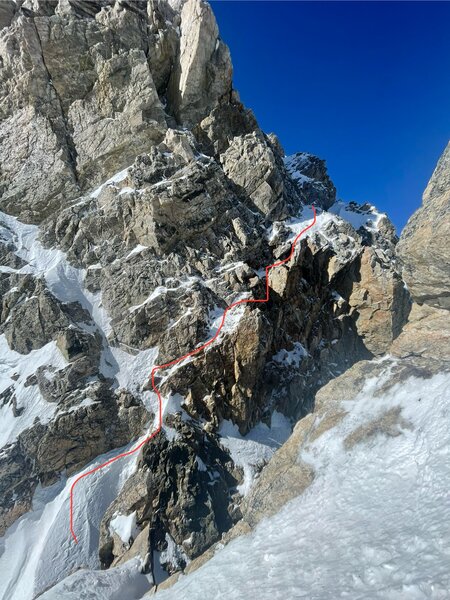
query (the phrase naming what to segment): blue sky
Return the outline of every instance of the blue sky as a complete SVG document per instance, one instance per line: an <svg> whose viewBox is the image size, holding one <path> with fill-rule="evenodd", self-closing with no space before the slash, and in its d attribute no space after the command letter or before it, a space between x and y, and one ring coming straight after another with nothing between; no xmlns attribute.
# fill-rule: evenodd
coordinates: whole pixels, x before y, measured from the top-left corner
<svg viewBox="0 0 450 600"><path fill-rule="evenodd" d="M234 66L234 83L244 103L254 111L262 129L277 133L287 153L309 151L326 159L331 176L337 187L339 198L361 202L369 201L388 214L400 230L414 210L420 205L422 193L438 159L450 137L450 2L353 2L225 1L211 2L219 24L221 36L230 47Z"/></svg>

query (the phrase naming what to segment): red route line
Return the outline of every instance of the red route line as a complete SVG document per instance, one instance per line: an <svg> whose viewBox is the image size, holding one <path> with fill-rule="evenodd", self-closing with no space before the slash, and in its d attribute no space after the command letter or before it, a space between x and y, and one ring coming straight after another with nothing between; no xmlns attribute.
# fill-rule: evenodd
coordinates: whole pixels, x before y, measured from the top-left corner
<svg viewBox="0 0 450 600"><path fill-rule="evenodd" d="M74 489L78 482L84 478L106 467L116 461L131 455L136 452L149 441L157 435L162 428L162 398L159 390L155 382L155 373L159 370L165 369L179 363L187 358L199 353L215 341L224 325L226 316L230 310L237 306L242 304L261 303L268 302L270 296L269 281L269 273L271 269L281 266L290 260L294 253L296 245L302 235L316 223L316 210L312 205L313 215L313 221L298 234L293 241L289 255L284 259L275 263L265 267L266 289L266 296L261 299L242 299L231 304L224 310L220 324L214 336L202 345L186 354L167 363L160 365L153 366L151 373L151 381L153 389L158 398L159 406L159 420L157 428L134 448L116 456L77 477L72 484L70 491L70 531L74 540L78 545L78 541L73 527L74 521L74 512L73 508L74 500Z"/></svg>

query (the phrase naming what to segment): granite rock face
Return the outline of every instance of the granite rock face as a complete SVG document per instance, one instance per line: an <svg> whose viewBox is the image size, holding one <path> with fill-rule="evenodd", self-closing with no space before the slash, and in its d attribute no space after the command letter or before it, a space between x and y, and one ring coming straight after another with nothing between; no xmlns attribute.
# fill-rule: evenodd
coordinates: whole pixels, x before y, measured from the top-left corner
<svg viewBox="0 0 450 600"><path fill-rule="evenodd" d="M180 16L180 34L177 64L171 75L168 90L168 100L177 122L185 124L190 127L194 126L210 113L217 103L223 100L228 101L232 88L232 67L228 47L220 40L217 24L211 8L207 3L200 0L189 0L183 4Z"/></svg>
<svg viewBox="0 0 450 600"><path fill-rule="evenodd" d="M97 537L90 538L90 565L98 558L105 569L139 556L146 574L173 573L200 561L218 540L254 525L270 506L273 512L296 490L299 494L315 477L311 470L294 462L295 447L321 401L320 389L360 361L382 356L392 345L402 354L418 309L415 305L406 329L411 300L401 278L395 252L397 240L391 223L372 207L338 202L323 160L303 152L287 158L276 135L262 133L252 112L244 107L233 87L230 55L219 34L211 7L201 0L53 0L29 0L0 6L0 350L9 357L1 379L0 408L6 423L0 463L0 532L31 510L34 492L78 472L102 454L129 444L157 429L160 408L149 380L152 365L171 364L158 372L157 383L163 397L161 430L136 455L136 467L106 511ZM264 458L244 467L229 438L245 445L250 431L282 418L288 428L301 418L292 439L261 474L258 486L252 487L252 478L274 452L269 431ZM272 497L274 472L284 460L287 466L278 497ZM442 309L428 307L432 314L420 317L435 334ZM317 208L317 222L289 253L294 239L312 220L311 203ZM234 307L219 334L224 308L243 299L259 301ZM177 359L215 337L206 350L175 364ZM125 540L116 519L134 524ZM265 266L283 261L266 280ZM441 194L440 183L430 195ZM84 566L77 557L72 568Z"/></svg>
<svg viewBox="0 0 450 600"><path fill-rule="evenodd" d="M201 0L186 0L180 14L169 3L140 0L131 4L112 0L101 2L82 2L75 0L51 2L2 3L0 51L2 69L0 73L1 123L1 208L30 222L39 222L92 186L132 163L136 155L162 140L169 122L175 118L180 126L192 126L200 122L220 102L229 103L231 95L231 64L228 49L218 36L217 25L210 6Z"/></svg>
<svg viewBox="0 0 450 600"><path fill-rule="evenodd" d="M436 308L450 309L450 297L449 293L450 279L450 253L448 241L450 233L449 217L450 213L450 145L449 143L440 159L424 193L422 205L412 216L403 230L397 250L398 255L403 265L403 277L415 301L421 304L425 303Z"/></svg>

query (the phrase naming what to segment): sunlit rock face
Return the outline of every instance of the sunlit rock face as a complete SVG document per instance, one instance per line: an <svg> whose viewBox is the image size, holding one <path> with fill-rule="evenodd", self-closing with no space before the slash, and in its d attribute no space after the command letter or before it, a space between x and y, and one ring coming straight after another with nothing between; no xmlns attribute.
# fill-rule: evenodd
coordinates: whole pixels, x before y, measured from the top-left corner
<svg viewBox="0 0 450 600"><path fill-rule="evenodd" d="M450 252L448 243L450 228L449 218L450 212L450 142L439 161L424 193L422 205L411 217L402 233L397 251L399 257L403 265L403 276L415 301L421 304L425 303L436 308L450 309Z"/></svg>

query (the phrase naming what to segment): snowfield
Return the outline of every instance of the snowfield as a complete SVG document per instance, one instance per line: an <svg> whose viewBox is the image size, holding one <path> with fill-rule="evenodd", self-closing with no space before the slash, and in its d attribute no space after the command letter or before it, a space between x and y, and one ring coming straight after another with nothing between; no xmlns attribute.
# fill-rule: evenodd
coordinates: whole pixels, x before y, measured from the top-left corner
<svg viewBox="0 0 450 600"><path fill-rule="evenodd" d="M311 445L301 451L301 458L316 468L316 479L306 492L286 505L277 515L261 522L252 534L233 540L197 571L180 579L172 588L156 593L159 600L215 600L233 598L333 600L337 598L397 600L448 599L450 586L450 431L449 406L450 374L437 375L428 380L411 378L380 396L376 393L389 375L386 368L386 378L368 381L363 391L352 401L344 403L348 414L340 424L321 436ZM131 560L127 565L105 572L78 571L41 596L41 600L79 600L134 599L143 581ZM401 406L403 418L408 424L397 437L374 436L346 451L342 442L346 435L386 410ZM127 591L120 587L122 595L116 594L114 583L119 580L119 574L126 573Z"/></svg>
<svg viewBox="0 0 450 600"><path fill-rule="evenodd" d="M302 458L317 469L316 480L305 493L288 504L274 517L262 521L253 533L233 541L196 572L179 580L173 588L156 594L160 600L189 600L256 597L262 600L359 598L364 599L449 599L450 591L450 374L436 376L429 380L411 379L380 397L374 395L381 382L369 381L362 393L345 407L349 412L341 424L320 437L312 446L302 452ZM342 441L347 434L385 409L401 406L403 418L411 424L412 429L405 428L397 437L377 436L347 452L343 448Z"/></svg>

